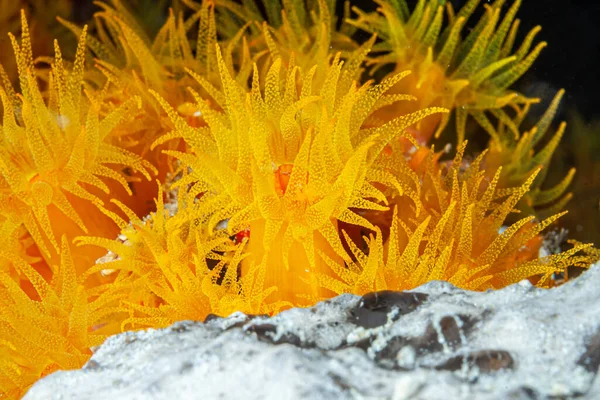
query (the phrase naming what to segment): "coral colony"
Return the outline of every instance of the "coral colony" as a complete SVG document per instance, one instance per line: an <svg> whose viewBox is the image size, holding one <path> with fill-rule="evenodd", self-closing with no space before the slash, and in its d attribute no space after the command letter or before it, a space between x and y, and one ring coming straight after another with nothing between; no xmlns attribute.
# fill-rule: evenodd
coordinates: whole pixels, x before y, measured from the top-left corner
<svg viewBox="0 0 600 400"><path fill-rule="evenodd" d="M527 278L539 287L552 287L567 279L570 267L588 267L600 254L589 246L573 242L562 251L543 251L544 232L564 213L574 169L554 187L541 188L566 124L551 124L564 91L558 92L546 112L530 130L521 128L531 106L538 101L509 89L533 63L547 43L536 41L537 27L516 44L520 0L485 2L470 0L458 11L445 0L419 0L412 8L403 0L376 0L371 13L333 0L226 0L184 1L185 7L171 12L155 37L149 37L141 20L120 0L102 1L89 28L58 18L58 22L79 37L74 59L66 59L57 40L52 54L32 54L32 42L51 42L51 37L32 37L25 12L21 12L21 37L10 36L16 70L1 69L0 192L0 398L20 398L36 380L57 370L80 368L107 337L128 330L164 327L181 320L204 320L208 314L227 315L235 311L271 315L291 307L305 307L338 294L410 289L431 280L444 280L468 290L497 289ZM470 149L467 138L488 144L485 150Z"/></svg>

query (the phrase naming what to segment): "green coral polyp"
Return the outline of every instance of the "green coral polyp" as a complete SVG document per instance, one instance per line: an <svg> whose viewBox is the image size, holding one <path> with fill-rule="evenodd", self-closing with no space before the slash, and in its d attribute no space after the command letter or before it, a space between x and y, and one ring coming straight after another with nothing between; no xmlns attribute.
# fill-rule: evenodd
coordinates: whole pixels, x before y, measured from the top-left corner
<svg viewBox="0 0 600 400"><path fill-rule="evenodd" d="M495 141L500 141L486 113L500 120L510 119L505 110L507 106L523 106L535 101L510 90L510 86L527 71L546 45L544 41L531 48L540 27L532 29L517 50L513 50L519 22L515 17L522 1L516 0L501 19L501 12L506 0L496 0L491 5L485 4L485 13L466 37L460 36L481 0L470 0L456 14L450 2L434 0L419 0L411 13L405 0L390 1L376 0L379 8L376 13L365 13L355 8L358 16L352 23L363 30L377 34L381 42L373 48L374 54L368 63L378 68L391 63L396 71L409 68L414 71L414 78L397 89L404 93L415 94L419 99L418 107L436 105L455 110L456 130L459 144L465 139L467 117L472 116ZM451 119L443 115L438 124L422 127L420 135L427 139L433 134L438 137Z"/></svg>

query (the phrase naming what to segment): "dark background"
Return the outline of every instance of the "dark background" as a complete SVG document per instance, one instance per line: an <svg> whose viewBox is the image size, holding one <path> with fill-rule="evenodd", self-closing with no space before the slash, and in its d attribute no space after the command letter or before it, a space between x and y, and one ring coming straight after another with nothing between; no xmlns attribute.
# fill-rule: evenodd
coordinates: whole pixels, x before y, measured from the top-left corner
<svg viewBox="0 0 600 400"><path fill-rule="evenodd" d="M525 0L518 15L524 28L531 28L539 24L543 29L539 37L549 43L548 47L544 50L524 80L546 82L558 88L566 88L567 95L564 101L566 108L573 107L589 119L599 116L600 92L600 80L598 76L600 69L600 1L594 0Z"/></svg>

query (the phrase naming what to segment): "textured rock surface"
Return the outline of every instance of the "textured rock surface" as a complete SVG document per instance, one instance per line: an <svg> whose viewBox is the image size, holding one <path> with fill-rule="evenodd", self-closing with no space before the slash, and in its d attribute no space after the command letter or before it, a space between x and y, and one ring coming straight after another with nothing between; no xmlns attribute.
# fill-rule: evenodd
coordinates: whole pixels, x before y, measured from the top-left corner
<svg viewBox="0 0 600 400"><path fill-rule="evenodd" d="M271 318L235 314L226 319L211 318L205 323L182 322L166 329L123 334L110 338L81 370L54 373L35 384L25 397L29 400L72 399L368 399L530 399L583 397L600 398L600 379L595 379L600 361L600 264L579 278L553 290L539 290L524 282L499 291L483 293L464 292L444 282L431 282L411 292L398 293L384 292L363 297L343 295L309 309L293 309Z"/></svg>

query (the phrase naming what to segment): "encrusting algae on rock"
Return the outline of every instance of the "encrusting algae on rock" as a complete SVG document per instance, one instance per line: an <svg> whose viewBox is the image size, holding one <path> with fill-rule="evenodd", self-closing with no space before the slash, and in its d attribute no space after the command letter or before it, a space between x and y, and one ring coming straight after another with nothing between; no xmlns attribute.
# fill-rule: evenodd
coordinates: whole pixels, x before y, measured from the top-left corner
<svg viewBox="0 0 600 400"><path fill-rule="evenodd" d="M526 278L541 287L551 287L568 277L568 267L588 267L599 255L590 245L578 244L563 252L541 255L545 230L562 216L574 170L552 189L541 189L550 158L564 133L563 124L541 150L537 147L550 127L562 90L534 128L522 133L520 125L535 99L527 99L508 88L530 66L545 43L530 50L537 27L513 53L519 0L501 17L502 0L486 5L480 23L465 37L462 28L480 2L471 0L457 13L445 2L420 0L411 12L404 1L377 1L379 11L367 14L347 4L338 18L335 0L266 2L184 1L191 9L172 12L153 39L122 1L102 1L91 32L61 18L60 22L80 38L73 63L64 59L56 42L54 55L35 62L25 14L20 42L12 37L21 89L15 90L3 76L0 157L0 395L19 399L37 379L59 369L80 368L106 336L133 329L164 327L181 320L204 320L209 314L228 315L235 311L271 315L289 307L308 306L337 294L409 289L438 278L469 290L498 289ZM464 123L469 114L490 138L488 150L467 158ZM437 152L430 140L449 126L450 114L455 116L459 141L454 159L446 160L449 149ZM374 34L362 42L354 41L360 29ZM393 64L393 72L381 76L378 65Z"/></svg>

